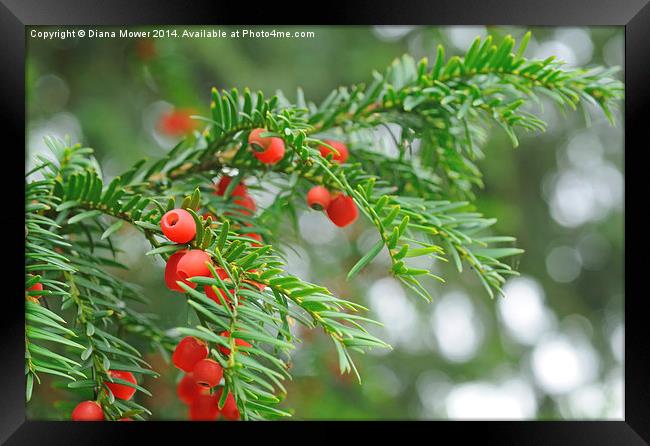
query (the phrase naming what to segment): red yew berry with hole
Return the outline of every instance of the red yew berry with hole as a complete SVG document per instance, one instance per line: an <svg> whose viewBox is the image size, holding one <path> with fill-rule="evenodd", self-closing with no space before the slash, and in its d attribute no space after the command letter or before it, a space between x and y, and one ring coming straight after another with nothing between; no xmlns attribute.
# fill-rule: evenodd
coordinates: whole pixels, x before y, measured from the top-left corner
<svg viewBox="0 0 650 446"><path fill-rule="evenodd" d="M177 395L180 400L184 403L188 405L192 404L195 399L200 395L204 395L209 394L209 389L198 384L196 382L192 373L186 373L183 377L179 382L177 386Z"/></svg>
<svg viewBox="0 0 650 446"><path fill-rule="evenodd" d="M215 187L215 194L219 196L224 196L226 191L228 187L232 181L232 178L228 176L223 176L220 180ZM247 188L243 181L241 181L232 189L230 196L244 196L248 195Z"/></svg>
<svg viewBox="0 0 650 446"><path fill-rule="evenodd" d="M232 393L228 393L224 405L221 410L222 416L227 420L231 421L235 421L240 418L240 414L235 400Z"/></svg>
<svg viewBox="0 0 650 446"><path fill-rule="evenodd" d="M275 164L280 161L284 157L285 153L285 146L284 141L280 138L272 137L270 142L267 147L263 152L254 152L254 156L261 162L265 164Z"/></svg>
<svg viewBox="0 0 650 446"><path fill-rule="evenodd" d="M257 128L250 132L248 140L253 149L254 156L261 162L265 164L274 164L280 161L284 157L285 151L285 145L283 139L276 137L261 137L260 134L268 131L262 128Z"/></svg>
<svg viewBox="0 0 650 446"><path fill-rule="evenodd" d="M318 211L327 209L331 202L331 194L325 187L321 186L315 186L308 191L307 198L307 203L309 207L313 209Z"/></svg>
<svg viewBox="0 0 650 446"><path fill-rule="evenodd" d="M178 243L186 243L192 240L196 234L196 225L192 216L189 212L183 209L173 209L164 214L160 221L160 225L163 233L169 240Z"/></svg>
<svg viewBox="0 0 650 446"><path fill-rule="evenodd" d="M173 352L172 359L173 364L178 368L188 373L192 371L196 363L208 357L209 351L208 346L201 340L191 336L187 336L180 341Z"/></svg>
<svg viewBox="0 0 650 446"><path fill-rule="evenodd" d="M189 117L192 115L193 111L188 109L177 109L162 115L159 122L159 130L165 135L174 137L183 136L192 132L196 127L196 122Z"/></svg>
<svg viewBox="0 0 650 446"><path fill-rule="evenodd" d="M100 404L95 401L85 401L78 404L72 412L71 417L72 421L104 421L104 415L103 410Z"/></svg>
<svg viewBox="0 0 650 446"><path fill-rule="evenodd" d="M189 419L192 421L215 421L219 416L219 410L218 405L219 399L217 395L201 394L196 397L189 406Z"/></svg>
<svg viewBox="0 0 650 446"><path fill-rule="evenodd" d="M260 136L262 133L269 132L263 128L256 128L251 131L248 138L249 145L257 145L263 148L267 148L269 137L264 138Z"/></svg>
<svg viewBox="0 0 650 446"><path fill-rule="evenodd" d="M200 386L210 388L217 386L223 377L223 367L215 361L211 359L203 359L195 365L192 373L195 381Z"/></svg>
<svg viewBox="0 0 650 446"><path fill-rule="evenodd" d="M185 281L190 278L195 277L208 277L212 275L207 264L211 262L210 256L205 251L196 249L198 250L188 250L179 260L177 264L176 271L177 275L181 280ZM196 288L196 284L191 284L192 288Z"/></svg>
<svg viewBox="0 0 650 446"><path fill-rule="evenodd" d="M109 388L115 397L115 398L125 400L130 400L136 392L136 389L127 385L108 381L104 381L105 385ZM113 370L109 370L108 373L112 378L114 378L129 382L133 384L137 384L137 381L133 373L126 371Z"/></svg>
<svg viewBox="0 0 650 446"><path fill-rule="evenodd" d="M346 195L340 194L334 198L327 209L327 215L334 224L340 227L344 227L353 223L358 218L358 209L353 199Z"/></svg>
<svg viewBox="0 0 650 446"><path fill-rule="evenodd" d="M252 347L252 344L251 344L244 340L243 339L235 338L235 345L241 347ZM231 350L223 345L219 345L218 347L221 352L225 355L230 355ZM223 337L230 338L230 334L228 331L224 331L219 334L219 335Z"/></svg>
<svg viewBox="0 0 650 446"><path fill-rule="evenodd" d="M196 284L189 282L185 280L181 279L177 272L177 267L180 260L187 252L187 250L181 250L171 255L166 264L165 271L165 282L168 288L173 291L186 292L175 282L181 281L192 288L196 288Z"/></svg>
<svg viewBox="0 0 650 446"><path fill-rule="evenodd" d="M346 145L342 142L334 140L325 140L324 142L336 149L336 152L330 148L324 145L319 146L319 150L322 157L327 157L328 154L332 154L332 161L342 164L345 163L349 156L349 153Z"/></svg>

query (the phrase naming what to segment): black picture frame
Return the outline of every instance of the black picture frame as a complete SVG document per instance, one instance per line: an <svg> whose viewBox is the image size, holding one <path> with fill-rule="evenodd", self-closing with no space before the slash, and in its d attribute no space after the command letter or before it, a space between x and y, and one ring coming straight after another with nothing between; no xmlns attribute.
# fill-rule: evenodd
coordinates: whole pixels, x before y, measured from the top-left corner
<svg viewBox="0 0 650 446"><path fill-rule="evenodd" d="M187 24L259 22L269 24L376 24L469 25L482 24L563 26L616 25L625 27L625 155L625 205L626 257L637 256L639 260L625 264L625 420L620 421L494 422L413 422L338 423L343 430L361 429L383 436L392 433L409 441L412 428L423 429L421 441L462 441L477 439L483 444L555 444L622 445L650 444L650 329L644 310L645 263L638 254L643 253L648 241L643 235L641 214L647 199L635 201L630 191L647 191L644 177L645 163L632 159L647 149L644 114L650 103L650 6L647 0L628 0L621 2L606 0L504 0L471 0L390 2L386 1L326 2L316 7L290 6L274 2L248 7L212 1L119 0L110 2L99 0L0 0L0 89L3 105L0 110L6 129L2 134L5 155L25 147L25 27L32 25L104 25ZM123 423L63 423L25 420L23 347L24 343L24 311L21 298L24 273L21 262L9 259L25 249L20 246L23 236L13 237L17 245L5 254L8 291L4 299L5 317L1 324L0 375L0 440L9 444L107 444L139 434L156 437L182 433L188 444L204 435L233 436L241 441L257 431L283 431L304 430L306 436L294 437L292 441L309 441L317 429L331 429L321 422L285 423L188 423L179 428L178 422ZM12 197L11 215L21 215L24 206L22 195L14 190L24 184L21 170L8 168L4 179ZM4 234L22 234L24 223L18 218L6 218ZM303 12L304 16L292 16L288 10ZM335 433L332 441L340 441Z"/></svg>

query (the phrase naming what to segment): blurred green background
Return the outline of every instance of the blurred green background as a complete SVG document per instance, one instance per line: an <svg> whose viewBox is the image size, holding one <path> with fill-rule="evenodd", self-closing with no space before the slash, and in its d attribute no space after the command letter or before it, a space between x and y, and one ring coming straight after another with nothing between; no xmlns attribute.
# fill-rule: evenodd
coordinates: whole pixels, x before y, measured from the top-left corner
<svg viewBox="0 0 650 446"><path fill-rule="evenodd" d="M338 376L335 349L321 333L296 330L303 340L296 351L285 407L295 409L297 419L621 419L623 415L623 116L617 112L617 127L610 127L601 113L590 109L589 126L581 113L561 112L543 101L543 119L550 123L547 133L522 135L520 148L513 149L501 129L493 129L483 162L486 188L478 193L478 206L487 216L498 217L497 232L518 237L518 246L527 251L517 262L522 277L511 279L504 288L508 297L491 300L469 273L460 275L433 263L425 266L444 271L448 284L430 283L435 302L426 305L388 275L386 259L379 258L352 282L345 282L345 273L374 242L373 230L361 221L344 230L332 226L321 213L310 212L300 203L300 233L284 235L290 270L305 279L328 286L342 297L364 303L385 326L375 331L395 348L356 357L363 380L361 387L351 376ZM280 89L292 100L297 87L302 87L307 98L319 102L335 87L369 80L373 69L381 70L402 53L434 59L436 44L444 44L448 55L463 53L477 35L521 37L528 28L512 27L303 27L274 29L314 32L314 37L295 39L251 38L229 39L37 39L28 37L27 84L27 169L36 153L46 153L43 135L69 136L93 148L108 179L144 156L157 157L169 150L178 139L161 134L157 125L162 115L175 108L190 108L207 116L211 87L263 89L269 95ZM526 55L539 58L555 55L570 66L623 65L623 27L535 28ZM124 277L140 285L152 302L147 311L160 314L165 328L184 324L187 318L186 304L163 286L162 263L143 256L147 247L143 238L127 228L118 236L126 250L122 258L133 270ZM146 383L155 397L140 396L140 400L153 410L155 419L186 419L186 408L176 399L174 382L179 375L157 355L147 357L162 377ZM76 398L45 380L28 406L29 419L61 418L53 408L56 400ZM263 207L266 197L258 195L258 203ZM392 144L386 132L385 145Z"/></svg>

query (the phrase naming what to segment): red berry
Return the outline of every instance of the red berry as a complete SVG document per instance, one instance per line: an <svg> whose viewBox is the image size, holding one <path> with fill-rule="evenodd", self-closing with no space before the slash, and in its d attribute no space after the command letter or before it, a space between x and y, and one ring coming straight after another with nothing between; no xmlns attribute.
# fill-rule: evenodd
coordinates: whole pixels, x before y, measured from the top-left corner
<svg viewBox="0 0 650 446"><path fill-rule="evenodd" d="M284 157L285 151L285 147L284 142L281 138L273 137L267 148L262 152L254 152L254 156L260 161L265 164L274 164L280 161Z"/></svg>
<svg viewBox="0 0 650 446"><path fill-rule="evenodd" d="M36 291L40 292L43 291L43 284L39 282L28 288L27 287L27 291ZM31 297L38 299L42 298L40 293L32 296Z"/></svg>
<svg viewBox="0 0 650 446"><path fill-rule="evenodd" d="M186 372L191 372L196 364L196 363L208 357L209 351L208 347L202 340L189 336L182 339L176 347L172 356L172 361L175 366Z"/></svg>
<svg viewBox="0 0 650 446"><path fill-rule="evenodd" d="M212 222L216 221L216 216L212 213L208 211L202 214L202 217L204 221L208 219L209 218L211 218Z"/></svg>
<svg viewBox="0 0 650 446"><path fill-rule="evenodd" d="M345 144L342 142L334 140L325 140L324 142L336 149L336 152L328 147L322 145L318 147L322 157L327 157L328 154L332 153L332 161L342 164L345 163L348 158L349 154L348 150Z"/></svg>
<svg viewBox="0 0 650 446"><path fill-rule="evenodd" d="M219 415L219 410L218 405L219 399L216 395L202 394L197 396L189 406L189 419L192 421L215 421Z"/></svg>
<svg viewBox="0 0 650 446"><path fill-rule="evenodd" d="M192 240L196 234L196 226L192 215L187 211L183 209L174 209L164 214L160 221L160 225L163 233L168 239L176 243L186 243Z"/></svg>
<svg viewBox="0 0 650 446"><path fill-rule="evenodd" d="M216 302L216 303L221 305L221 301L216 294L213 289L211 285L204 285L204 291L208 297ZM216 268L216 271L219 278L223 280L229 279L227 273L221 268ZM222 288L216 288L227 303L231 302L231 298ZM234 294L234 290L230 289L230 294Z"/></svg>
<svg viewBox="0 0 650 446"><path fill-rule="evenodd" d="M136 48L137 54L140 59L144 61L148 60L152 58L156 55L156 49L155 44L153 39L149 38L143 39L138 40L136 44Z"/></svg>
<svg viewBox="0 0 650 446"><path fill-rule="evenodd" d="M237 198L234 203L249 210L239 209L237 210L244 215L250 215L256 211L256 205L254 199L249 195L245 195L245 196Z"/></svg>
<svg viewBox="0 0 650 446"><path fill-rule="evenodd" d="M257 128L252 130L249 134L248 141L251 145L255 144L265 148L267 147L269 137L264 138L259 135L268 131L263 128Z"/></svg>
<svg viewBox="0 0 650 446"><path fill-rule="evenodd" d="M190 118L192 111L184 109L178 109L165 114L160 118L159 127L161 132L169 136L182 136L192 132L196 126L196 122Z"/></svg>
<svg viewBox="0 0 650 446"><path fill-rule="evenodd" d="M102 408L98 402L94 401L85 401L78 404L73 411L70 418L74 421L104 421L104 416Z"/></svg>
<svg viewBox="0 0 650 446"><path fill-rule="evenodd" d="M204 285L204 291L208 298L212 299L216 303L220 305L222 304L221 300L219 299L217 295L213 290L212 286L208 285ZM230 303L231 299L221 288L216 288L223 298L225 302ZM233 294L235 290L229 290L230 293Z"/></svg>
<svg viewBox="0 0 650 446"><path fill-rule="evenodd" d="M27 289L29 291L42 291L43 289L43 284L39 282L35 284Z"/></svg>
<svg viewBox="0 0 650 446"><path fill-rule="evenodd" d="M195 365L192 373L195 381L198 385L209 388L217 386L223 377L223 369L217 362L211 359L203 359Z"/></svg>
<svg viewBox="0 0 650 446"><path fill-rule="evenodd" d="M124 400L130 400L136 392L135 388L125 385L126 384L113 383L109 381L104 381L105 385L109 388L115 397L116 398ZM111 377L123 380L129 382L133 384L137 384L135 376L131 372L115 370L109 370L108 373Z"/></svg>
<svg viewBox="0 0 650 446"><path fill-rule="evenodd" d="M260 242L261 243L256 243L252 242L251 245L254 247L260 247L263 242L262 236L258 233L246 233L248 234L243 234L243 236L254 239Z"/></svg>
<svg viewBox="0 0 650 446"><path fill-rule="evenodd" d="M340 227L346 226L354 222L358 216L358 210L354 201L351 197L341 194L332 200L327 210L327 215L334 224Z"/></svg>
<svg viewBox="0 0 650 446"><path fill-rule="evenodd" d="M193 277L207 277L212 275L207 265L210 261L210 256L205 251L199 250L189 250L178 260L176 271L181 280L186 280Z"/></svg>
<svg viewBox="0 0 650 446"><path fill-rule="evenodd" d="M182 402L189 405L195 400L197 396L205 394L209 394L209 390L204 387L197 384L194 378L192 373L187 373L189 374L185 374L177 386L177 395Z"/></svg>
<svg viewBox="0 0 650 446"><path fill-rule="evenodd" d="M235 338L235 345L238 346L248 347L252 347L252 345L246 341L238 338ZM230 349L222 345L219 345L219 349L223 354L228 355L230 354ZM219 334L220 336L229 338L230 337L230 333L228 331L224 331Z"/></svg>
<svg viewBox="0 0 650 446"><path fill-rule="evenodd" d="M235 421L239 419L240 415L237 405L232 393L229 393L226 398L224 405L221 410L223 417L227 420L231 421Z"/></svg>
<svg viewBox="0 0 650 446"><path fill-rule="evenodd" d="M215 194L219 196L224 196L226 191L232 180L232 178L228 176L223 176L218 183L215 188ZM230 196L247 196L247 188L242 180L232 189Z"/></svg>
<svg viewBox="0 0 650 446"><path fill-rule="evenodd" d="M248 139L250 145L253 146L253 153L256 158L263 163L268 164L275 164L283 158L285 153L285 147L284 142L281 138L273 137L264 137L258 136L262 133L267 132L267 130L260 128L252 130Z"/></svg>
<svg viewBox="0 0 650 446"><path fill-rule="evenodd" d="M180 260L187 252L187 250L181 250L171 255L166 264L165 271L165 282L168 288L173 291L186 292L176 282L182 280L184 283L192 288L196 288L196 284L181 279L177 272L177 267Z"/></svg>
<svg viewBox="0 0 650 446"><path fill-rule="evenodd" d="M331 196L329 191L325 187L321 186L315 186L308 191L307 198L307 202L308 206L315 210L323 210L327 209L331 201Z"/></svg>

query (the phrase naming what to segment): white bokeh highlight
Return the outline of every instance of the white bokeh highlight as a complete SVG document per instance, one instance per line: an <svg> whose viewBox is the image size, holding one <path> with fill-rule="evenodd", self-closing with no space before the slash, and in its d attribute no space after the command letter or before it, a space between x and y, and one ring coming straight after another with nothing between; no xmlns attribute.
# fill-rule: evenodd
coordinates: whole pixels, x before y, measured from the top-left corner
<svg viewBox="0 0 650 446"><path fill-rule="evenodd" d="M433 311L430 321L440 352L448 361L461 363L470 360L476 353L483 338L483 326L472 303L465 294L458 292L452 292L443 297Z"/></svg>
<svg viewBox="0 0 650 446"><path fill-rule="evenodd" d="M579 253L575 248L568 246L559 246L552 249L546 257L546 265L547 271L550 277L557 282L562 283L568 283L577 279L581 272L582 266L582 260Z"/></svg>
<svg viewBox="0 0 650 446"><path fill-rule="evenodd" d="M517 420L528 419L534 416L537 406L534 394L530 386L521 381L514 380L501 385L485 382L472 382L459 385L453 388L446 397L446 407L449 418L456 420Z"/></svg>
<svg viewBox="0 0 650 446"><path fill-rule="evenodd" d="M537 384L546 392L553 395L566 394L591 381L597 377L599 362L593 347L583 340L571 339L562 334L555 333L546 337L534 348L531 359L531 365Z"/></svg>
<svg viewBox="0 0 650 446"><path fill-rule="evenodd" d="M503 289L506 298L498 300L498 314L509 336L521 344L532 345L539 341L540 337L554 327L554 317L552 313L545 305L544 291L537 281L528 277L518 277L508 281Z"/></svg>
<svg viewBox="0 0 650 446"><path fill-rule="evenodd" d="M406 295L400 283L394 279L389 277L385 277L375 282L370 288L369 292L370 306L373 312L384 325L388 343L394 346L399 344L408 349L413 347L413 343L417 341L419 331L417 325L417 314L412 302Z"/></svg>

